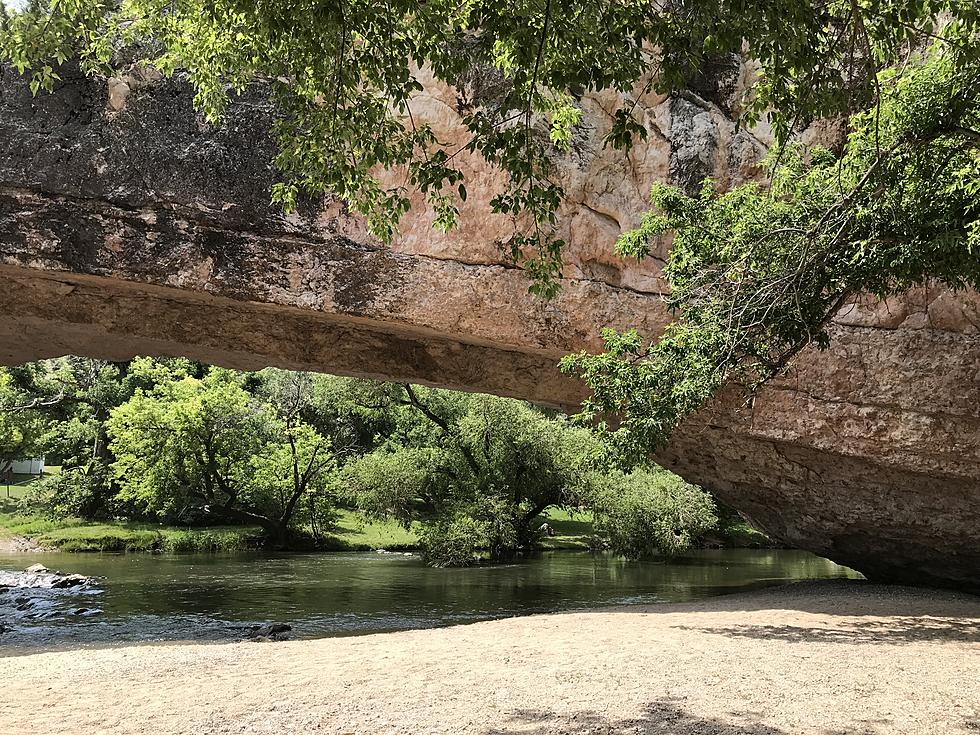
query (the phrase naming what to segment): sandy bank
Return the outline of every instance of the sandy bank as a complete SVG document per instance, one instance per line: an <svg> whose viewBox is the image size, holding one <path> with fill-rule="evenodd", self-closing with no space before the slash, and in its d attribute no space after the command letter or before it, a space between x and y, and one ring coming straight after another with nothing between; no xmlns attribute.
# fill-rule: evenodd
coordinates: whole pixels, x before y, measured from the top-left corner
<svg viewBox="0 0 980 735"><path fill-rule="evenodd" d="M37 654L0 659L0 730L6 735L33 733L276 733L364 733L501 735L536 734L787 735L791 733L882 735L886 733L975 734L980 730L980 598L855 583L806 584L685 604L524 617L445 629L283 643L147 646Z"/></svg>
<svg viewBox="0 0 980 735"><path fill-rule="evenodd" d="M27 537L18 535L6 537L0 537L0 553L4 554L11 553L45 552L55 550L41 545Z"/></svg>

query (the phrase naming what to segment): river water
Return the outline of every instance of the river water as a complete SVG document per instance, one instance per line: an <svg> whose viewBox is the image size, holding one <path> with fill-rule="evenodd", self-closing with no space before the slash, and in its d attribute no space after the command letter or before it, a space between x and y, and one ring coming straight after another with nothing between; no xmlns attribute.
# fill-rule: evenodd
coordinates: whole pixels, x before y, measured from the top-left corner
<svg viewBox="0 0 980 735"><path fill-rule="evenodd" d="M10 654L72 647L148 641L216 641L240 639L246 626L272 622L290 623L293 638L336 636L441 626L518 615L602 606L687 601L801 579L859 577L857 573L806 552L785 550L697 550L668 562L631 562L606 554L555 551L515 564L459 569L426 568L417 557L369 553L265 555L37 554L0 555L0 570L20 570L39 562L51 569L97 577L95 590L58 592L55 608L40 620L21 615L0 638L0 652Z"/></svg>

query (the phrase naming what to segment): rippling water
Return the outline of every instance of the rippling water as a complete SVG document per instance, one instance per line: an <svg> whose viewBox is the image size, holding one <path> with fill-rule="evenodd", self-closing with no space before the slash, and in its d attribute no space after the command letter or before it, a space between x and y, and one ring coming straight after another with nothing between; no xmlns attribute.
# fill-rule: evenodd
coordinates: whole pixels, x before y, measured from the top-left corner
<svg viewBox="0 0 980 735"><path fill-rule="evenodd" d="M0 555L0 569L19 570L39 562L52 569L98 577L98 589L80 594L68 591L57 596L58 608L46 619L19 619L0 638L0 652L13 653L46 649L143 641L233 640L243 636L243 627L272 621L292 624L292 637L309 638L432 627L517 615L613 605L685 601L807 578L857 577L855 572L805 552L781 550L712 550L691 553L669 562L629 562L613 556L559 551L514 564L463 569L431 569L414 557L375 554L233 555L114 555L36 554ZM73 615L78 608L100 609L95 615Z"/></svg>

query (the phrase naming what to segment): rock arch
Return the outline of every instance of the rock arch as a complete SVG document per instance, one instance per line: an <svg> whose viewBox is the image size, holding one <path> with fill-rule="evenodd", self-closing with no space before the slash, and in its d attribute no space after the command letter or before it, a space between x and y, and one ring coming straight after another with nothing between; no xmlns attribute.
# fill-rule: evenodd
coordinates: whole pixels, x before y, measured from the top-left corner
<svg viewBox="0 0 980 735"><path fill-rule="evenodd" d="M582 385L556 371L556 359L572 350L597 348L601 326L634 327L653 337L667 322L656 260L641 264L620 262L610 252L613 238L643 213L645 193L654 180L709 173L728 184L753 176L764 141L734 130L718 92L643 99L640 107L657 134L623 161L601 151L607 94L583 99L587 123L561 167L571 196L563 215L570 247L561 296L548 303L529 296L524 274L509 265L498 247L508 226L486 211L496 175L474 163L462 230L445 237L433 232L424 209L414 210L394 245L382 247L337 202L306 202L297 214L286 218L268 203L273 145L267 133L271 113L257 90L234 103L227 124L214 130L196 118L185 86L135 70L110 84L69 74L53 95L32 98L22 78L4 67L0 81L0 362L9 364L68 353L120 359L137 354L179 354L240 369L273 365L498 393L568 408L582 398ZM885 303L852 303L834 324L832 348L801 354L790 373L761 392L749 406L735 392L721 397L684 425L660 459L688 478L711 488L778 538L884 579L980 588L980 296L925 287ZM452 131L454 95L433 83L424 115Z"/></svg>

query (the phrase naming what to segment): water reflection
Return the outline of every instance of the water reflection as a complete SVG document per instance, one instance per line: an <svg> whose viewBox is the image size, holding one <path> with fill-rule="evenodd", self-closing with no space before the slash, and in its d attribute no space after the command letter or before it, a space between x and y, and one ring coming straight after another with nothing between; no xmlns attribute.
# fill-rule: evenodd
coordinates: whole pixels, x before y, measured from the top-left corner
<svg viewBox="0 0 980 735"><path fill-rule="evenodd" d="M20 623L0 637L0 650L8 652L153 640L233 640L242 636L242 626L278 620L293 625L293 637L320 637L430 627L523 614L615 605L686 601L799 579L859 576L855 572L805 552L781 550L709 550L691 553L671 562L631 562L608 555L566 552L548 554L516 564L465 569L430 569L413 557L355 554L257 556L75 555L56 554L0 556L0 569L22 569L40 559L49 568L98 577L104 592L98 600L102 613L94 618L65 618Z"/></svg>

